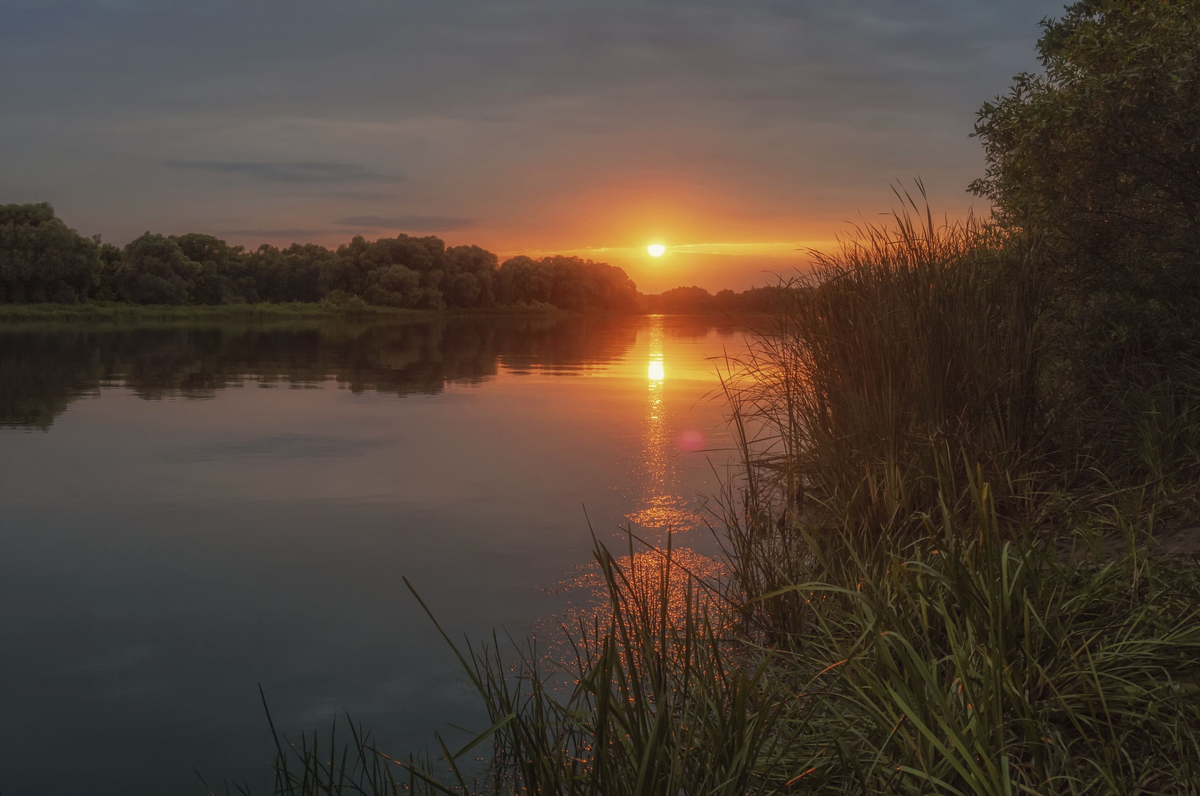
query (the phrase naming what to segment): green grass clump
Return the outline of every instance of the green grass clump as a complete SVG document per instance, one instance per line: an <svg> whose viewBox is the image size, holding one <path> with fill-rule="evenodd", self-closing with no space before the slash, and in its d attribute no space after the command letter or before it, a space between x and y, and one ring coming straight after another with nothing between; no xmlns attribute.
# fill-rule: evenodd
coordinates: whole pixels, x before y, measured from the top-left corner
<svg viewBox="0 0 1200 796"><path fill-rule="evenodd" d="M937 228L927 209L924 214L898 213L892 226L864 227L835 254L817 254L814 271L783 286L792 304L753 339L748 353L732 363L724 381L735 425L755 450L743 453L751 499L758 499L758 479L774 479L788 509L819 505L830 521L869 528L935 504L944 466L960 471L964 459L980 464L994 484L1028 474L1045 442L1042 312L1045 304L1038 277L1036 246L1015 236L1002 237L972 217Z"/></svg>
<svg viewBox="0 0 1200 796"><path fill-rule="evenodd" d="M909 793L1186 793L1200 785L1200 564L1146 556L1141 529L1121 528L1099 513L1057 540L1005 524L985 483L970 484L964 504L922 519L926 533L915 541L884 528L876 541L843 530L823 544L803 526L797 529L809 554L806 578L765 597L789 612L794 632L770 635L738 622L739 605L697 583L680 597L669 588L672 554L664 550L660 589L649 593L601 547L597 552L613 606L608 625L575 631L575 656L566 670L527 652L512 665L492 650L468 663L493 721L496 785L505 793L585 794ZM1086 553L1090 542L1120 532L1132 544L1102 560Z"/></svg>
<svg viewBox="0 0 1200 796"><path fill-rule="evenodd" d="M862 536L812 544L815 580L784 588L794 598L789 623L803 628L780 639L791 676L804 671L805 690L816 693L807 738L814 763L805 792L847 793L1080 794L1186 793L1200 785L1198 670L1200 569L1195 562L1153 559L1134 547L1101 561L1063 551L1058 544L1031 534L1010 538L1016 528L1001 521L985 486L970 500L975 519L961 526L950 507L925 520L926 535L905 545L892 538L866 545ZM1077 528L1074 540L1090 538L1090 531Z"/></svg>
<svg viewBox="0 0 1200 796"><path fill-rule="evenodd" d="M663 550L662 589L646 593L602 546L597 552L613 609L606 624L575 629L572 659L549 660L530 647L509 659L492 646L462 653L462 661L490 714L491 726L457 751L442 743L441 777L429 760L392 760L357 738L340 751L334 737L279 748L276 794L423 793L590 794L1120 794L1197 793L1200 781L1200 563L1146 555L1144 528L1119 527L1118 516L1091 515L1066 538L1018 533L1001 519L985 484L971 490L972 505L925 518L926 537L902 540L887 532L873 544L847 532L821 543L805 528L798 529L810 554L807 578L761 600L791 613L792 634L762 634L738 623L738 607L695 580L681 597L667 588L673 554ZM1126 533L1130 546L1100 556L1090 551L1094 541ZM481 749L492 751L490 769L473 779L463 764ZM965 526L953 517L974 515Z"/></svg>

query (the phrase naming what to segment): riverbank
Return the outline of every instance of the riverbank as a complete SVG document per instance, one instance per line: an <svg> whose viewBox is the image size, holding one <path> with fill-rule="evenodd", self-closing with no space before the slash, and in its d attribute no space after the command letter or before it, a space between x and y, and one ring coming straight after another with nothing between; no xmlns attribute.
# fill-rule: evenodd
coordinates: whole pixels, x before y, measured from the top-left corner
<svg viewBox="0 0 1200 796"><path fill-rule="evenodd" d="M436 760L383 758L366 743L330 762L331 736L295 747L278 737L277 793L334 794L323 782L352 781L363 794L393 794L401 770L410 792L809 794L1193 793L1200 785L1200 563L1191 553L1200 512L1200 372L1194 358L1132 361L1113 375L1085 371L1046 281L1051 276L1030 240L1015 234L1001 241L975 222L925 229L908 216L823 260L793 306L752 341L748 354L725 364L724 388L742 467L707 504L725 553L721 578L694 578L665 546L635 568L598 544L595 554L610 597L602 619L566 629L568 659L553 659L527 645L455 649L491 720L478 736L448 739ZM494 768L474 787L458 771L490 746Z"/></svg>
<svg viewBox="0 0 1200 796"><path fill-rule="evenodd" d="M0 323L59 322L81 321L131 323L153 321L292 320L332 318L408 320L419 321L450 317L532 317L565 316L572 313L549 305L518 305L469 310L459 309L433 310L404 309L371 305L360 302L339 305L328 303L273 303L206 305L140 305L112 302L96 302L75 304L18 304L0 305Z"/></svg>

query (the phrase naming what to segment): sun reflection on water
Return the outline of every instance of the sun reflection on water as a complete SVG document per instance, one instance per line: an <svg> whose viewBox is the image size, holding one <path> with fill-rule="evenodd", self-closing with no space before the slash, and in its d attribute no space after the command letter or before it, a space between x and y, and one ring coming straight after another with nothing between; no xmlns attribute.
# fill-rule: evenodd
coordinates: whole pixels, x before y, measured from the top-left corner
<svg viewBox="0 0 1200 796"><path fill-rule="evenodd" d="M638 508L627 517L636 525L645 528L680 531L693 529L699 525L697 515L686 507L686 502L678 492L679 487L673 461L676 451L667 416L666 393L669 382L667 378L664 317L651 315L648 344L646 419L641 444L641 497L638 502Z"/></svg>
<svg viewBox="0 0 1200 796"><path fill-rule="evenodd" d="M729 618L722 613L723 604L711 589L718 589L726 570L719 561L687 548L675 548L670 553L670 566L664 550L647 550L615 558L616 581L623 601L651 607L651 615L658 617L665 602L667 627L677 630L683 629L690 613L693 621L704 615L717 631ZM580 649L568 639L579 640L581 632L595 637L596 630L603 633L613 620L613 606L608 586L599 564L594 562L548 592L561 592L571 596L570 604L560 613L540 621L537 635L551 659L568 666Z"/></svg>
<svg viewBox="0 0 1200 796"><path fill-rule="evenodd" d="M684 535L702 526L701 517L683 496L701 485L687 480L689 457L709 446L708 434L685 412L689 403L704 389L700 363L689 361L684 344L674 352L663 316L651 316L643 343L645 353L631 364L631 376L645 373L643 414L638 449L630 469L634 478L633 511L626 515L634 534L652 544L667 547L668 533ZM721 581L724 571L720 562L687 546L672 544L671 565L667 567L665 550L645 549L615 558L618 586L623 599L654 608L655 617L662 605L669 625L678 629L688 616L703 612L719 624L723 621L711 591L697 583L697 578L710 585ZM566 663L579 649L566 638L577 638L582 628L593 628L587 635L608 627L613 618L613 607L606 580L595 562L551 590L569 595L569 607L539 625L539 634L547 643L547 651L558 661Z"/></svg>

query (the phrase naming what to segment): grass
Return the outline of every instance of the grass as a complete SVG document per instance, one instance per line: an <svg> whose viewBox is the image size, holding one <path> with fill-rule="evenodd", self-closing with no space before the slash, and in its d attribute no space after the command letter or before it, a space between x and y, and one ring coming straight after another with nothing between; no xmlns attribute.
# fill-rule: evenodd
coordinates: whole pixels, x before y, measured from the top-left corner
<svg viewBox="0 0 1200 796"><path fill-rule="evenodd" d="M814 276L784 286L792 305L759 334L747 357L726 363L724 382L742 465L713 503L713 526L727 549L720 580L686 577L683 589L670 586L677 562L668 544L649 578L596 546L612 610L568 632L570 656L551 658L529 646L456 649L492 723L461 750L442 743L440 761L386 758L357 736L336 757L334 739L278 748L276 793L689 794L1200 794L1200 562L1154 552L1155 535L1195 519L1200 437L1196 369L1178 368L1166 379L1127 379L1105 410L1074 411L1060 358L1066 349L1044 322L1054 306L1040 286L1036 243L1002 238L974 221L938 226L912 200L887 228L866 228L837 255L821 258ZM489 770L473 781L459 769L482 746L492 752Z"/></svg>
<svg viewBox="0 0 1200 796"><path fill-rule="evenodd" d="M1195 561L1151 557L1136 544L1102 559L1068 554L1042 537L1002 540L1002 522L983 488L976 493L978 517L968 527L929 517L925 540L862 546L862 537L836 538L837 559L814 543L809 580L785 588L801 605L802 630L769 642L736 626L735 606L705 598L703 584L686 593L682 621L669 622L665 592L640 594L604 548L597 550L614 606L609 625L576 629L574 661L548 661L533 648L502 656L496 644L462 653L463 664L491 716L491 726L474 739L493 751L491 772L478 782L457 769L479 745L440 748L450 771L437 776L430 760L391 760L357 737L340 752L335 736L280 747L276 794L386 793L691 794L805 793L822 794L1132 794L1195 793L1200 782L1200 671L1200 568ZM1122 528L1114 516L1093 515L1069 537L1084 550L1101 531L1128 533L1135 542L1144 529Z"/></svg>

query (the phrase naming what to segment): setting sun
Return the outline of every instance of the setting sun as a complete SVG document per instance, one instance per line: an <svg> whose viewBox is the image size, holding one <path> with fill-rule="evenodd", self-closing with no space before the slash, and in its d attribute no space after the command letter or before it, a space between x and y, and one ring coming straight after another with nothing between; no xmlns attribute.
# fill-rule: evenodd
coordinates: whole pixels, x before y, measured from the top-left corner
<svg viewBox="0 0 1200 796"><path fill-rule="evenodd" d="M648 254L653 257L660 257L664 255L666 251L665 245L659 244L652 244L647 247Z"/></svg>

